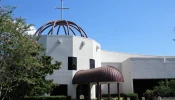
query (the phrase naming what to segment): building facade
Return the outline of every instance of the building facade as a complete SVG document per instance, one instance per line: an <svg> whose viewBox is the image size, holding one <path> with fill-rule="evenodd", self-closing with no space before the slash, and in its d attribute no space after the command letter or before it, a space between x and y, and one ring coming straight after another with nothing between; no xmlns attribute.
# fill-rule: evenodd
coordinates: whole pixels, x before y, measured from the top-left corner
<svg viewBox="0 0 175 100"><path fill-rule="evenodd" d="M155 85L158 81L163 80L167 81L167 80L175 78L175 56L159 56L145 55L131 54L115 52L103 50L101 48L101 44L92 39L88 38L84 35L83 36L79 30L80 36L71 35L67 32L71 31L66 22L59 25L67 25L68 29L65 33L65 35L58 35L58 30L55 35L50 33L54 33L54 30L49 31L48 35L42 35L39 41L39 43L43 44L43 47L47 49L43 52L48 56L50 56L53 58L53 62L58 61L62 62L61 69L54 71L54 74L47 77L49 79L54 79L54 83L60 84L60 88L59 86L52 95L66 95L71 96L72 99L79 98L77 95L77 90L78 84L72 84L72 80L77 72L81 70L86 70L96 68L103 66L112 66L118 69L123 75L124 81L120 86L120 93L131 93L135 92L140 94L147 88L153 87L149 83ZM91 82L90 87L91 99L96 98L96 84L92 83ZM117 94L117 86L115 82L111 83L110 92L112 94ZM108 93L107 83L101 83L101 91L103 95ZM42 26L36 33L37 36L37 32L44 33L44 31L40 31L45 28ZM52 22L54 23L50 25L57 25L57 22ZM76 32L71 32L74 33Z"/></svg>

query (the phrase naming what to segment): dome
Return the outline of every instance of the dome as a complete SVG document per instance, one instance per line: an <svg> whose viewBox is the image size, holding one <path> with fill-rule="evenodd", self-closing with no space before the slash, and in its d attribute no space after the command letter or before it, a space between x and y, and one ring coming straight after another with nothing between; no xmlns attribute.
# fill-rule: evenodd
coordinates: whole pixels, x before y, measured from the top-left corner
<svg viewBox="0 0 175 100"><path fill-rule="evenodd" d="M52 35L59 35L59 32L61 27L63 28L65 36L66 35L71 35L71 34L76 36L80 35L79 36L83 37L88 38L88 37L85 32L81 27L77 25L73 22L64 20L54 20L56 21L51 21L45 24L38 29L35 33L35 35L39 35L38 36L45 32L46 30L50 30L45 34Z"/></svg>

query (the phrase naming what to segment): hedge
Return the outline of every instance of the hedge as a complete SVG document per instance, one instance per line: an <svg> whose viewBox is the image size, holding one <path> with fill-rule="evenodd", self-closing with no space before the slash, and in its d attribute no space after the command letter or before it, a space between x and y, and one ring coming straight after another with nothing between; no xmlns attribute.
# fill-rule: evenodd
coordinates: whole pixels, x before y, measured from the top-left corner
<svg viewBox="0 0 175 100"><path fill-rule="evenodd" d="M119 100L118 99L118 97L113 97L111 97L110 100L114 100L114 99L115 98L115 100ZM108 97L102 97L103 100L108 100ZM120 99L120 100L124 100L122 96Z"/></svg>
<svg viewBox="0 0 175 100"><path fill-rule="evenodd" d="M33 96L31 97L25 97L25 99L23 100L71 100L71 97L69 96ZM136 93L131 93L127 94L121 93L120 96L121 96L120 100L127 100L127 97L131 98L129 99L132 100L138 100L138 94ZM112 100L112 98L116 98L116 100L118 100L117 97L119 95L115 94L112 94L110 95L111 99ZM108 96L109 95L105 94L103 96L102 94L102 99L107 100L108 100Z"/></svg>
<svg viewBox="0 0 175 100"><path fill-rule="evenodd" d="M138 94L136 93L130 93L126 95L128 96L127 97L131 98L129 99L132 100L138 100Z"/></svg>
<svg viewBox="0 0 175 100"><path fill-rule="evenodd" d="M70 100L72 98L69 96L32 96L30 97L25 97L25 99L23 100Z"/></svg>
<svg viewBox="0 0 175 100"><path fill-rule="evenodd" d="M132 100L138 100L138 94L136 93L132 93L124 94L126 93L121 93L120 96L121 98L122 96L123 100L127 100L127 97L131 98L129 99ZM110 97L113 98L117 98L118 94L111 94ZM108 94L103 94L102 96L105 100L108 96Z"/></svg>

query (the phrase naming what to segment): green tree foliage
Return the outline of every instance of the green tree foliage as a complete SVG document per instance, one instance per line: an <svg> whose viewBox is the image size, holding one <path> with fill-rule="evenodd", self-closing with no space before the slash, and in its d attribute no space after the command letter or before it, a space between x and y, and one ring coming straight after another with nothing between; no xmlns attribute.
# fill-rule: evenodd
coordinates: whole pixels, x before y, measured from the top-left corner
<svg viewBox="0 0 175 100"><path fill-rule="evenodd" d="M4 7L0 6L0 98L1 100L5 99L10 100L18 100L23 99L23 97L27 95L30 96L38 95L42 95L45 93L49 93L54 85L52 80L47 80L45 76L50 75L53 73L54 69L59 69L61 64L62 63L57 61L53 64L52 65L51 62L52 58L49 58L43 54L44 49L42 45L37 42L39 38L39 37L34 36L26 34L26 33L31 25L27 25L24 19L20 18L15 18L13 14L13 9L14 11L15 7Z"/></svg>
<svg viewBox="0 0 175 100"><path fill-rule="evenodd" d="M161 81L157 83L159 83L159 85L154 87L153 90L149 90L149 89L145 91L145 94L144 92L143 96L151 98L151 97L155 97L159 96L164 97L174 97L175 95L175 80L171 80L167 83L168 85L167 87L165 81Z"/></svg>
<svg viewBox="0 0 175 100"><path fill-rule="evenodd" d="M171 94L170 92L171 96L175 97L175 80L170 80L168 84L168 88L169 87L171 91L170 90Z"/></svg>
<svg viewBox="0 0 175 100"><path fill-rule="evenodd" d="M147 89L143 95L144 96L147 98L150 98L154 96L152 95L154 95L152 90L148 89Z"/></svg>

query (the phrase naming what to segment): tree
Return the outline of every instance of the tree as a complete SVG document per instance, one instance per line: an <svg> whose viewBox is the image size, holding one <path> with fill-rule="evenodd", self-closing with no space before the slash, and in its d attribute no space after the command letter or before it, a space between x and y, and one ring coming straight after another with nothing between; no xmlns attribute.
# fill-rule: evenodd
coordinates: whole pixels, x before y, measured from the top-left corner
<svg viewBox="0 0 175 100"><path fill-rule="evenodd" d="M170 80L168 83L168 87L165 82L166 81L161 81L157 83L160 85L153 87L153 90L151 90L147 89L143 95L143 96L152 98L153 97L161 96L162 97L174 97L175 95L175 80Z"/></svg>
<svg viewBox="0 0 175 100"><path fill-rule="evenodd" d="M26 34L26 33L31 25L27 25L25 20L20 17L21 18L15 18L13 15L13 11L16 7L4 7L0 6L0 99L2 100L6 99L15 100L19 100L24 98L24 96L29 95L27 96L34 95L41 95L45 93L49 93L54 85L52 80L47 80L45 76L50 75L53 73L54 69L59 69L61 64L61 62L56 61L54 62L56 63L52 64L51 63L52 58L50 58L43 54L44 49L42 45L37 42L39 38L39 37Z"/></svg>
<svg viewBox="0 0 175 100"><path fill-rule="evenodd" d="M171 90L171 93L170 93L172 97L175 97L175 80L171 80L168 82L168 86Z"/></svg>

